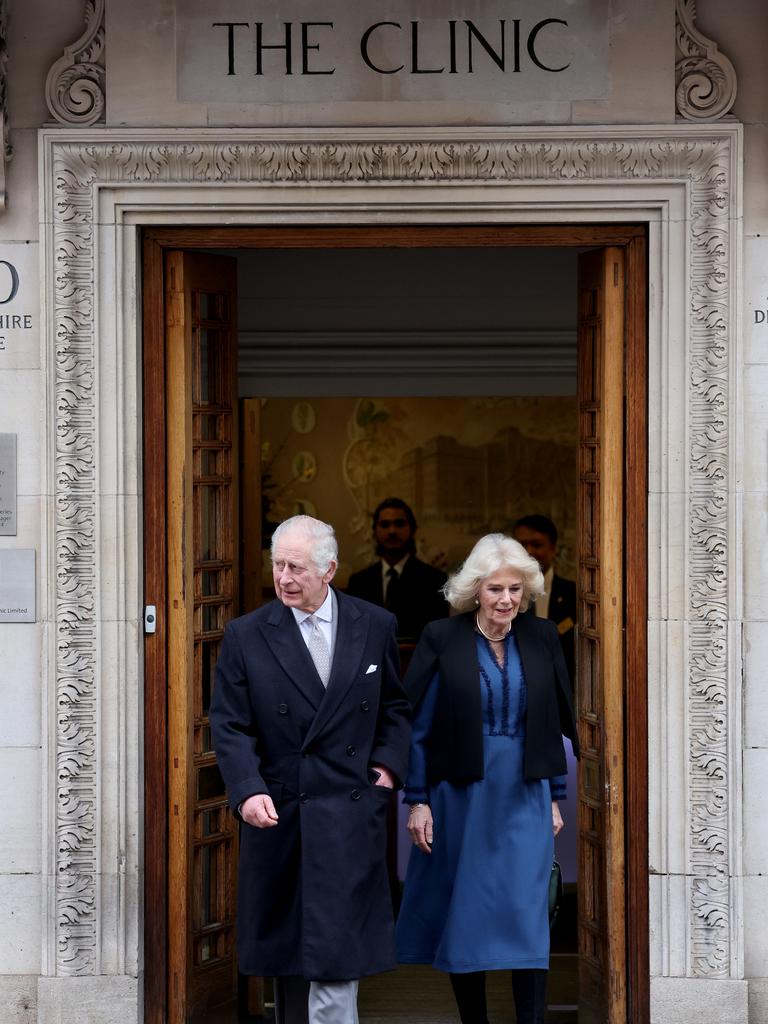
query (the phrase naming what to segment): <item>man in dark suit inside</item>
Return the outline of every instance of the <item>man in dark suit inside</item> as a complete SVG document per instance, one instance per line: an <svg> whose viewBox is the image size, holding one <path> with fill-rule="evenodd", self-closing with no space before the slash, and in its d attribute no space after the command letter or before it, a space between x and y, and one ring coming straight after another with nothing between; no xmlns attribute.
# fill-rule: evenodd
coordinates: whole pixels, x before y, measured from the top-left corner
<svg viewBox="0 0 768 1024"><path fill-rule="evenodd" d="M539 617L551 619L555 622L568 669L572 687L575 680L575 650L574 633L577 616L576 586L574 582L556 574L554 568L557 552L558 531L552 520L543 515L534 514L522 517L513 525L513 536L540 565L545 581L545 593L535 601L535 614Z"/></svg>
<svg viewBox="0 0 768 1024"><path fill-rule="evenodd" d="M417 525L413 511L405 501L394 496L381 501L373 513L373 532L379 561L366 568L350 575L346 593L386 608L394 614L398 623L398 640L402 642L417 642L426 623L448 615L450 608L440 592L447 578L443 572L416 557L415 537Z"/></svg>

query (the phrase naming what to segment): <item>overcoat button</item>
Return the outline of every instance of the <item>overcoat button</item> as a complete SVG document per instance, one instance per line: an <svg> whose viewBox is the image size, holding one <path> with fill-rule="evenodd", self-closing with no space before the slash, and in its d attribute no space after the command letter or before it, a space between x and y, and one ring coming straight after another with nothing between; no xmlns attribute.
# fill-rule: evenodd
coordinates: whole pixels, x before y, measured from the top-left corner
<svg viewBox="0 0 768 1024"><path fill-rule="evenodd" d="M302 793L299 795L299 799L300 803L305 804L308 802L309 798L307 794L306 793Z"/></svg>
<svg viewBox="0 0 768 1024"><path fill-rule="evenodd" d="M356 753L356 750L354 746L351 745L347 746L346 751L347 755L351 757L354 757Z"/></svg>
<svg viewBox="0 0 768 1024"><path fill-rule="evenodd" d="M288 713L288 705L282 702L278 707L278 712L280 715L284 715Z"/></svg>
<svg viewBox="0 0 768 1024"><path fill-rule="evenodd" d="M361 702L360 706L362 711L365 712L369 711L370 705L368 700L364 698Z"/></svg>
<svg viewBox="0 0 768 1024"><path fill-rule="evenodd" d="M361 796L361 794L359 790L356 789L352 791L351 795L351 799L354 800L359 800Z"/></svg>

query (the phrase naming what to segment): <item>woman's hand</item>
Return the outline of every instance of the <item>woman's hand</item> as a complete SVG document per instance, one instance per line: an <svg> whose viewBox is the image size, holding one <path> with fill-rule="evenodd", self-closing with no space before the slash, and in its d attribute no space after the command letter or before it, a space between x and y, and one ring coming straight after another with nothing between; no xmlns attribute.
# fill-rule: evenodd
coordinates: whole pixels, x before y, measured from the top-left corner
<svg viewBox="0 0 768 1024"><path fill-rule="evenodd" d="M411 806L407 827L413 842L419 849L426 853L431 853L431 846L433 838L433 822L431 809L427 803Z"/></svg>
<svg viewBox="0 0 768 1024"><path fill-rule="evenodd" d="M560 811L558 801L552 801L552 811L553 835L557 836L564 826L564 822Z"/></svg>

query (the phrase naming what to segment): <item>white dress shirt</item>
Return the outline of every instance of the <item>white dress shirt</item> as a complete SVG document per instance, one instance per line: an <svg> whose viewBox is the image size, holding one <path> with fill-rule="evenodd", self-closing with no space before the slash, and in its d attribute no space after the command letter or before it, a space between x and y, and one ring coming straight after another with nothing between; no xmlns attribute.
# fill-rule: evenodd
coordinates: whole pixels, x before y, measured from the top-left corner
<svg viewBox="0 0 768 1024"><path fill-rule="evenodd" d="M549 618L549 608L554 572L554 567L552 565L544 575L544 580L545 590L544 594L537 598L535 604L536 616L542 618Z"/></svg>
<svg viewBox="0 0 768 1024"><path fill-rule="evenodd" d="M309 643L312 626L306 621L313 615L326 641L330 655L331 665L333 661L338 619L337 608L337 601L333 591L329 586L325 601L313 614L296 608L291 609L305 643L309 648Z"/></svg>

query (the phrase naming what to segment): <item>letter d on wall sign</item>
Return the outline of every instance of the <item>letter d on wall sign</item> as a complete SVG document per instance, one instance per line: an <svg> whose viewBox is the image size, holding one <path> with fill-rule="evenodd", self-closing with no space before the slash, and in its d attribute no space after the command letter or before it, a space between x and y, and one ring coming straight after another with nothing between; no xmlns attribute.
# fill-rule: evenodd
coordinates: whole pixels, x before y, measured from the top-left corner
<svg viewBox="0 0 768 1024"><path fill-rule="evenodd" d="M0 306L9 303L17 296L20 282L18 273L15 266L8 261L0 259L0 267L6 268L10 276L8 280L5 274L0 274Z"/></svg>

